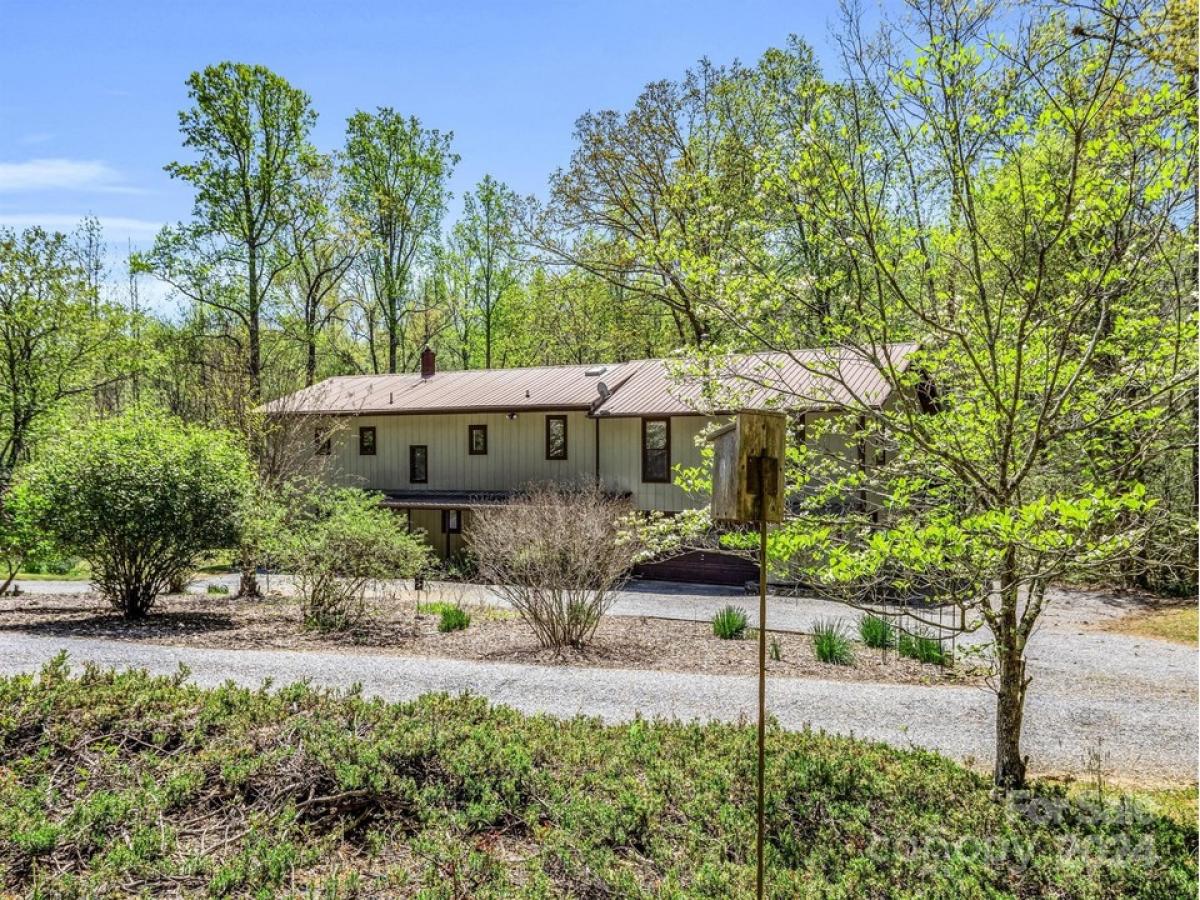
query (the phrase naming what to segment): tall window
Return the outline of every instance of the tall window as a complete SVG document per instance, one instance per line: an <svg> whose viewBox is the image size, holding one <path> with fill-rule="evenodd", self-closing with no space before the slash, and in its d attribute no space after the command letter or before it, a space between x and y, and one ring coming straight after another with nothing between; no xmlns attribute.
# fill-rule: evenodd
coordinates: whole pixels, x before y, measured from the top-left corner
<svg viewBox="0 0 1200 900"><path fill-rule="evenodd" d="M428 479L427 465L428 461L428 449L426 445L409 445L409 483L420 484L427 483Z"/></svg>
<svg viewBox="0 0 1200 900"><path fill-rule="evenodd" d="M442 531L446 534L457 534L462 532L462 518L461 511L456 509L447 509L442 511Z"/></svg>
<svg viewBox="0 0 1200 900"><path fill-rule="evenodd" d="M372 426L359 427L359 455L376 455L376 428Z"/></svg>
<svg viewBox="0 0 1200 900"><path fill-rule="evenodd" d="M487 446L487 425L469 425L468 444L468 451L470 455L486 455L488 451Z"/></svg>
<svg viewBox="0 0 1200 900"><path fill-rule="evenodd" d="M642 419L642 482L670 482L670 418Z"/></svg>
<svg viewBox="0 0 1200 900"><path fill-rule="evenodd" d="M567 417L563 415L548 415L546 419L546 460L564 460L568 458L567 424Z"/></svg>
<svg viewBox="0 0 1200 900"><path fill-rule="evenodd" d="M314 429L314 451L316 455L321 455L326 456L331 454L332 439L330 435L321 429Z"/></svg>

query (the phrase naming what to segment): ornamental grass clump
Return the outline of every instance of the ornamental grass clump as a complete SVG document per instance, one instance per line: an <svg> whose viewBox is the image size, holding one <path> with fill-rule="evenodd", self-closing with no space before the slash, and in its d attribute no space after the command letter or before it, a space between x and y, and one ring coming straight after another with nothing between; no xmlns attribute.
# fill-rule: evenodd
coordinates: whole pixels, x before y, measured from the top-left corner
<svg viewBox="0 0 1200 900"><path fill-rule="evenodd" d="M868 613L862 616L859 623L859 634L864 644L875 649L886 649L895 645L895 630L889 620L882 616Z"/></svg>
<svg viewBox="0 0 1200 900"><path fill-rule="evenodd" d="M922 630L900 632L897 644L899 654L923 663L939 665L947 665L950 661L950 655L945 649L941 641Z"/></svg>
<svg viewBox="0 0 1200 900"><path fill-rule="evenodd" d="M744 638L747 627L747 615L745 610L729 605L724 608L714 615L712 622L713 632L717 637L728 640Z"/></svg>
<svg viewBox="0 0 1200 900"><path fill-rule="evenodd" d="M850 639L841 620L822 620L815 623L812 638L814 651L819 661L839 665L852 665L854 661Z"/></svg>
<svg viewBox="0 0 1200 900"><path fill-rule="evenodd" d="M438 628L439 632L446 633L465 629L469 627L471 620L470 615L460 607L446 605L440 611Z"/></svg>

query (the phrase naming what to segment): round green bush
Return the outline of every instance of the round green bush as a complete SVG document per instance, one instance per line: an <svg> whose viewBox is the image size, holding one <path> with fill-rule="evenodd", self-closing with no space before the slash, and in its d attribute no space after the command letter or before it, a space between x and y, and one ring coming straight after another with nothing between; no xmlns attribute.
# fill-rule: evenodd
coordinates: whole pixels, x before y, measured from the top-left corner
<svg viewBox="0 0 1200 900"><path fill-rule="evenodd" d="M181 571L191 571L201 554L237 543L245 502L253 481L249 459L233 435L134 410L117 417L97 420L74 428L47 445L25 474L26 488L39 497L45 528L64 550L90 562L94 586L128 618L141 618Z"/></svg>

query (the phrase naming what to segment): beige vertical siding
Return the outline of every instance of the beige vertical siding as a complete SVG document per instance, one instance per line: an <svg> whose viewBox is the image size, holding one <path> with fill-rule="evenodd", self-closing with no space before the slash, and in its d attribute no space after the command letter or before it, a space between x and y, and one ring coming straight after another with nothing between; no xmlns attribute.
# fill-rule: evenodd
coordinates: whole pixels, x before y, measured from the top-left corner
<svg viewBox="0 0 1200 900"><path fill-rule="evenodd" d="M423 532L426 540L434 550L439 558L453 557L465 547L465 533L468 527L469 511L462 511L463 533L447 534L442 531L442 510L432 509L414 509L410 511L412 529L416 532ZM398 510L397 515L406 516L406 510Z"/></svg>
<svg viewBox="0 0 1200 900"><path fill-rule="evenodd" d="M520 412L512 421L503 414L463 414L363 416L347 420L344 428L333 437L330 475L337 483L384 491L425 490L497 491L517 488L531 483L551 481L572 482L593 478L595 465L594 422L581 412L568 412L568 458L564 460L545 459L545 413ZM422 445L428 446L428 482L422 485L409 483L409 446ZM488 454L472 456L468 452L468 427L476 423L488 426ZM365 425L376 427L377 455L361 456L358 451L358 430Z"/></svg>
<svg viewBox="0 0 1200 900"><path fill-rule="evenodd" d="M641 418L592 419L581 412L562 413L568 417L568 458L562 461L545 459L545 413L520 412L513 421L498 413L377 416L349 418L332 438L332 454L328 469L330 479L336 483L383 491L432 490L465 491L503 491L538 482L580 483L596 477L596 428L600 436L600 476L605 488L629 493L636 508L676 511L705 505L707 498L690 496L672 483L643 483L641 468ZM709 419L701 416L671 416L671 465L689 467L701 463L701 452L695 441ZM409 483L409 446L428 446L428 483ZM488 454L473 456L468 454L469 425L488 426ZM359 427L376 427L376 456L359 455ZM422 520L420 527L435 531Z"/></svg>
<svg viewBox="0 0 1200 900"><path fill-rule="evenodd" d="M621 417L600 420L601 472L604 485L607 489L631 493L635 508L645 510L679 511L706 505L707 497L690 496L674 483L648 483L642 481L641 462L642 419ZM695 441L705 425L714 420L701 416L675 416L670 419L671 465L689 468L701 463L701 450Z"/></svg>

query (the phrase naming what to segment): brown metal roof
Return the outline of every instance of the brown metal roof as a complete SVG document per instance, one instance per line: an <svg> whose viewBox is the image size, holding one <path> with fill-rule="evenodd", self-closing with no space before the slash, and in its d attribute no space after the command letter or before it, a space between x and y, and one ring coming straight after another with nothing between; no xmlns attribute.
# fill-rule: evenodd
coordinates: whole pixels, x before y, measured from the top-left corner
<svg viewBox="0 0 1200 900"><path fill-rule="evenodd" d="M425 380L418 374L347 376L335 377L265 405L266 412L336 415L580 409L602 416L675 415L729 411L741 408L835 408L855 401L878 406L886 401L890 388L887 366L902 372L916 344L895 344L882 348L882 358L874 359L840 350L804 350L723 357L700 365L680 361L655 359L599 366L582 365L440 372ZM605 401L601 396L599 385L603 383L610 394Z"/></svg>
<svg viewBox="0 0 1200 900"><path fill-rule="evenodd" d="M563 366L438 372L427 380L416 374L337 376L267 404L265 410L271 413L306 413L326 415L528 410L535 409L590 409L601 400L598 385L602 382L612 391L625 378L631 364L614 364L606 366Z"/></svg>
<svg viewBox="0 0 1200 900"><path fill-rule="evenodd" d="M698 412L709 413L746 409L822 409L843 407L853 402L876 406L886 402L891 389L886 370L889 366L902 373L917 344L892 344L882 349L878 360L847 351L817 349L730 356L698 364L680 360L643 360L619 390L596 411L601 416L679 415Z"/></svg>

